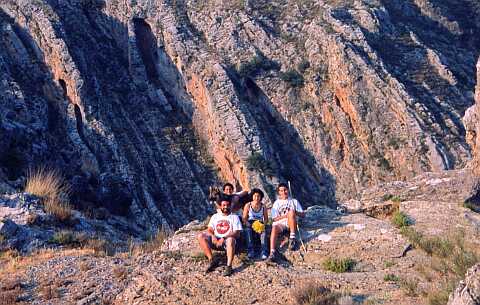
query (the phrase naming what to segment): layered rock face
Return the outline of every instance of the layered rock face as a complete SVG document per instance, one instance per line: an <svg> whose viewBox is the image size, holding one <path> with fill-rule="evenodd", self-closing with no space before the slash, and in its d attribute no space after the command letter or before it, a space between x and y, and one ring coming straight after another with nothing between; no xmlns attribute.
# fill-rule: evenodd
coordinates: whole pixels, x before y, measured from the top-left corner
<svg viewBox="0 0 480 305"><path fill-rule="evenodd" d="M480 158L480 154L478 146L480 142L480 97L480 58L477 64L477 83L475 97L475 104L469 108L467 110L463 119L466 129L466 139L468 143L472 149L472 161L469 165L477 176L480 176L479 164Z"/></svg>
<svg viewBox="0 0 480 305"><path fill-rule="evenodd" d="M204 190L219 179L231 181L243 188L262 187L272 199L277 181L290 180L296 197L306 204L333 204L336 200L354 196L361 189L379 182L405 179L423 172L462 167L469 155L461 118L473 101L475 59L479 53L480 4L471 0L437 2L416 0L393 4L389 1L320 2L312 1L131 1L103 0L42 1L9 0L0 2L1 39L0 44L1 93L0 148L0 179L5 190L21 187L27 168L41 163L61 167L73 185L80 205L105 206L114 213L130 215L144 226L176 226L209 213Z"/></svg>

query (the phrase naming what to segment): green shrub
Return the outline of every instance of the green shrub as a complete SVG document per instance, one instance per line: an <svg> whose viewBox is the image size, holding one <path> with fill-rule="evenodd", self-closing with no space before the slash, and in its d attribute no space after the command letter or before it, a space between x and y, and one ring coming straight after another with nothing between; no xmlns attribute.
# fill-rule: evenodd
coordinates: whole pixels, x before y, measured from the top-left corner
<svg viewBox="0 0 480 305"><path fill-rule="evenodd" d="M304 59L298 64L298 68L297 66L299 72L303 74L310 66L310 62L308 60Z"/></svg>
<svg viewBox="0 0 480 305"><path fill-rule="evenodd" d="M463 203L463 207L464 207L471 210L471 211L476 212L480 212L480 207L477 205L471 202L466 201Z"/></svg>
<svg viewBox="0 0 480 305"><path fill-rule="evenodd" d="M280 78L284 81L291 87L302 87L304 84L304 79L302 75L298 72L295 70L287 70L289 71L280 73Z"/></svg>
<svg viewBox="0 0 480 305"><path fill-rule="evenodd" d="M386 274L384 277L384 281L389 282L397 282L401 279L399 277L393 274Z"/></svg>
<svg viewBox="0 0 480 305"><path fill-rule="evenodd" d="M408 226L411 224L411 220L409 218L405 213L400 211L396 211L392 216L391 222L396 228L400 228Z"/></svg>
<svg viewBox="0 0 480 305"><path fill-rule="evenodd" d="M261 153L255 152L247 158L247 167L249 170L253 170L258 171L268 176L273 176L275 172L274 167L271 162L267 161L263 156Z"/></svg>
<svg viewBox="0 0 480 305"><path fill-rule="evenodd" d="M343 258L339 259L333 258L328 258L328 259L324 261L322 265L325 270L330 271L337 273L341 273L348 272L352 271L356 263L353 259L349 258Z"/></svg>
<svg viewBox="0 0 480 305"><path fill-rule="evenodd" d="M51 243L68 246L79 246L84 243L86 239L83 235L67 230L61 230L63 231L55 232L54 234L50 240Z"/></svg>
<svg viewBox="0 0 480 305"><path fill-rule="evenodd" d="M275 62L265 57L262 53L259 53L253 57L250 61L246 62L242 62L237 69L239 74L242 78L249 77L254 77L262 71L275 70L279 68L279 65Z"/></svg>

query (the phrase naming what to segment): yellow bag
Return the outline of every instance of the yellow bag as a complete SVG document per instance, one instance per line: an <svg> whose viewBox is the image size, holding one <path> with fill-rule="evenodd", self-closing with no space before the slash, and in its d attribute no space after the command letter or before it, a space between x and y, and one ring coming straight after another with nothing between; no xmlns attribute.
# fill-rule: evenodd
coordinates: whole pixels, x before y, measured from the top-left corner
<svg viewBox="0 0 480 305"><path fill-rule="evenodd" d="M261 221L257 220L256 220L252 223L252 227L253 231L259 234L263 233L265 230L265 226Z"/></svg>

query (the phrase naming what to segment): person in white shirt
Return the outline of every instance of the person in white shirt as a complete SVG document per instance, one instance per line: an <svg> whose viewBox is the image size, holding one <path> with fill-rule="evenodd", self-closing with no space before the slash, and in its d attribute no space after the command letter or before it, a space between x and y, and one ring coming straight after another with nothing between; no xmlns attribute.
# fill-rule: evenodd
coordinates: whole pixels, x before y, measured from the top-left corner
<svg viewBox="0 0 480 305"><path fill-rule="evenodd" d="M288 230L290 232L289 249L293 250L296 246L296 237L297 217L304 217L305 213L297 200L289 197L289 191L288 186L284 183L280 183L277 188L278 198L274 203L271 212L271 216L273 221L270 239L270 252L269 261L276 261L276 246L277 240L281 237L282 233Z"/></svg>
<svg viewBox="0 0 480 305"><path fill-rule="evenodd" d="M238 238L242 229L241 221L237 215L231 213L231 203L228 197L220 197L218 201L220 209L220 211L213 215L210 219L207 230L201 233L197 236L200 246L209 261L209 264L206 273L213 271L218 265L217 261L213 260L212 249L221 250L225 250L227 257L227 266L223 275L228 276L232 274L232 264L235 252L236 238Z"/></svg>

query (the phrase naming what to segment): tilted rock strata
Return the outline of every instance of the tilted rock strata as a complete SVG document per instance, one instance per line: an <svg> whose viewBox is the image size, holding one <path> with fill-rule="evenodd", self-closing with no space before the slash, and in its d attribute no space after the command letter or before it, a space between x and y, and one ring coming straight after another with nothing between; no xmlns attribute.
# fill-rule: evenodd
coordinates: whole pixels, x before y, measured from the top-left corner
<svg viewBox="0 0 480 305"><path fill-rule="evenodd" d="M480 58L477 64L477 73L476 77L477 81L477 84L475 92L475 104L467 110L463 119L466 129L466 139L468 143L471 147L473 156L472 161L469 165L478 177L480 174L479 166L480 154L478 146L480 142Z"/></svg>
<svg viewBox="0 0 480 305"><path fill-rule="evenodd" d="M205 196L206 186L220 179L231 181L243 188L262 187L273 200L275 183L290 179L296 197L306 205L316 203L333 204L335 199L353 198L360 189L382 182L409 178L426 171L438 171L462 166L469 157L460 116L473 101L468 92L473 86L471 79L478 40L474 34L479 27L478 14L472 13L469 21L463 21L461 14L480 10L475 2L464 0L464 10L451 10L453 4L436 4L419 0L412 5L357 1L348 8L331 3L291 2L269 4L262 1L217 5L212 2L180 1L76 1L69 2L9 0L1 2L2 35L0 57L2 100L0 176L5 190L22 187L25 168L44 163L63 168L76 191L77 205L93 208L105 206L114 213L131 216L146 227L179 227L194 218L203 218L211 211ZM432 25L425 16L437 22Z"/></svg>

